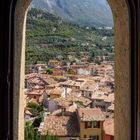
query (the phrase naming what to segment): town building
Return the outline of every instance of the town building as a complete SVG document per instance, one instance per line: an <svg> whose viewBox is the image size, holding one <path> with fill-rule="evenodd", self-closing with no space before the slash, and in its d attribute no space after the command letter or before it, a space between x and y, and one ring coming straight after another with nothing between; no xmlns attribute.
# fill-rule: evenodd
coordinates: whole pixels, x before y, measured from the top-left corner
<svg viewBox="0 0 140 140"><path fill-rule="evenodd" d="M61 65L61 62L57 60L49 60L48 65L48 67L53 68L55 68Z"/></svg>
<svg viewBox="0 0 140 140"><path fill-rule="evenodd" d="M78 124L75 113L71 114L73 115L50 115L45 118L43 124L39 130L40 131L42 135L47 135L47 134L56 136L60 138L60 140L80 140L79 137L79 129Z"/></svg>
<svg viewBox="0 0 140 140"><path fill-rule="evenodd" d="M104 127L104 136L103 140L114 140L114 119L106 119L103 125Z"/></svg>
<svg viewBox="0 0 140 140"><path fill-rule="evenodd" d="M103 138L103 123L105 119L105 117L103 113L100 109L83 108L79 108L77 111L78 120L80 128L80 140L90 139L91 140L102 140Z"/></svg>

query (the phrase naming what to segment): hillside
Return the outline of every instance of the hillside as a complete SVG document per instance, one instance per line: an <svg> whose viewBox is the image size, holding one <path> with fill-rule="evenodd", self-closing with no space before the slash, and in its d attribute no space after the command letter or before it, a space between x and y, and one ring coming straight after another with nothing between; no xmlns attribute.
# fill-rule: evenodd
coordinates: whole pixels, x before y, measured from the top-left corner
<svg viewBox="0 0 140 140"><path fill-rule="evenodd" d="M112 47L114 44L114 35L113 30L98 30L94 28L80 27L79 26L64 22L60 17L57 17L52 14L43 11L38 9L33 8L28 12L27 21L27 30L26 34L27 40L26 46L27 44L26 53L26 63L31 63L35 60L46 62L50 59L54 59L59 57L63 59L66 59L67 53L70 52L77 52L77 56L80 51L96 52L95 53L95 55L101 55L109 53L107 52L112 52Z"/></svg>
<svg viewBox="0 0 140 140"><path fill-rule="evenodd" d="M113 22L112 13L110 8L106 0L67 0L33 0L32 5L30 6L37 8L44 9L42 10L47 10L48 12L61 17L66 21L81 25L82 26L92 26L90 27L99 26L113 26Z"/></svg>

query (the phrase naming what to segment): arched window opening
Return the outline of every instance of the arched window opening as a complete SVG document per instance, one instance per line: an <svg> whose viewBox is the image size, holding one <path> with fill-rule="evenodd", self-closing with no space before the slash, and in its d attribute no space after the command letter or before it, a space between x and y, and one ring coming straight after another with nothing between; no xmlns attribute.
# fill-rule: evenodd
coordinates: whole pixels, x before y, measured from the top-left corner
<svg viewBox="0 0 140 140"><path fill-rule="evenodd" d="M128 7L124 0L120 5L117 1L113 2L109 0L109 3L112 9L114 21L115 36L115 91L112 82L112 78L106 78L110 71L106 71L104 65L105 61L107 64L113 57L108 57L108 54L104 54L102 58L94 53L96 52L91 53L91 57L88 63L96 63L96 65L101 67L102 69L99 70L92 68L90 72L78 67L79 71L77 69L76 62L64 62L64 66L66 65L64 73L58 71L60 69L60 60L56 60L56 58L51 54L44 55L44 49L39 55L35 55L37 59L33 59L32 64L34 66L32 70L34 74L27 75L26 79L30 79L32 88L36 90L37 92L31 94L39 94L36 96L38 100L31 100L35 103L29 106L36 107L40 111L44 111L43 117L46 122L47 119L52 119L45 125L50 123L53 119L57 122L53 122L57 124L60 120L54 119L57 116L54 114L59 114L59 116L64 117L64 121L68 117L69 122L74 121L78 118L77 124L81 129L82 123L80 122L88 122L90 121L85 119L89 110L89 118L95 115L98 120L101 129L103 130L105 117L104 116L110 117L109 113L105 115L103 112L107 113L108 112L114 113L113 111L114 105L113 101L109 102L108 100L113 98L109 96L115 92L115 111L116 113L115 122L116 139L124 140L129 139L130 125L130 116L125 115L130 113L130 91L130 82L129 84L130 76L129 77L130 71L129 70L130 64L128 60L126 63L125 59L129 59L129 26L129 22L125 22L129 20ZM25 44L26 17L28 12L27 10L30 3L30 0L28 1L23 1L17 2L15 16L16 21L15 26L15 47L15 51L17 55L14 59L15 59L14 69L14 73L18 75L17 78L15 75L14 92L15 90L14 100L18 102L14 102L15 109L14 107L15 112L14 116L15 120L15 127L18 131L18 133L15 131L14 137L18 138L24 138L23 128L24 124L23 118L24 114L24 108L23 104L24 74L25 65L23 65L25 61L25 46L29 45L32 41L32 39L30 43L27 41L29 44ZM62 22L60 19L58 24L52 24L57 27L50 28L52 33L51 35L47 33L45 34L43 32L44 25L46 29L46 25L41 20L46 17L42 17L44 16L51 17L49 12L46 16L44 11L42 13L38 13L34 8L29 11L34 10L33 13L30 13L33 21L29 20L29 21L26 26L30 25L28 23L32 23L33 27L28 30L27 28L27 39L31 39L32 37L36 37L33 42L40 42L40 49L35 49L34 52L39 52L43 48L48 49L53 48L53 46L49 47L50 44L46 46L45 38L43 43L41 42L43 36L46 35L47 37L54 36L52 37L58 36L58 33L55 33L59 24L69 24L68 26L75 31L77 29L82 30L81 32L77 32L76 36L82 37L80 44L85 38L84 39L85 34L79 34L84 30L87 34L86 44L81 44L83 46L89 46L88 40L93 40L88 37L90 31L94 32L96 30L98 35L102 34L102 30L111 30L110 28L106 28L102 27L97 29L95 27L91 28L90 26L82 27L75 25ZM86 89L86 93L81 90L81 94L79 91L86 82L88 77L97 77L102 73L104 77L103 79L97 78L93 81L103 83L95 88L94 89L93 96L89 89L89 85ZM98 139L109 138L104 135L104 131L96 135L85 133L82 136L78 129L77 133L75 135L76 139L83 138ZM54 58L47 63L47 69L45 66L45 75L47 75L47 78L42 75L43 71L44 64L40 64L36 61L40 61L42 56L50 56ZM77 58L81 60L79 63L85 64L88 61L84 58L88 56L86 48L84 51L76 51ZM52 122L49 126L44 127L44 123L41 118L41 123L34 124L36 128L40 128L38 132L44 136L46 129L52 126ZM60 99L69 97L71 91L74 91L77 100L68 101L66 104L64 100L60 100ZM104 85L111 88L110 95L106 96L108 91L100 94L94 90L100 90ZM62 33L60 37L70 37L74 34L69 30L60 30L59 33ZM102 103L101 99L96 99L94 93L98 94L98 98L101 98L103 93L105 97L107 96L105 101L104 99L105 107ZM72 42L70 45L74 46L75 38L71 38L65 41ZM106 31L104 35L101 39L100 43L107 40ZM38 31L38 29L36 26L39 22L42 26L42 30ZM128 129L119 129L125 127L124 120L128 122L127 125ZM76 76L80 70L80 75L86 75L86 78ZM58 43L54 38L50 38L49 41ZM58 45L58 49L62 50L63 43ZM102 49L100 45L95 44L92 47L98 46L98 49ZM68 54L64 52L64 59L67 59ZM44 95L42 99L41 95L46 92L49 97ZM65 74L65 70L67 75L63 80L62 76ZM66 123L62 124L62 128L66 128ZM92 104L90 103L88 108L88 101L91 100ZM37 115L30 112L32 117L33 116ZM100 108L99 110L94 107L96 102L96 107ZM94 114L99 114L100 117L99 118ZM110 51L108 47L104 50ZM45 131L41 131L42 128L45 128ZM59 1L57 3L62 8ZM54 51L58 55L59 51ZM44 107L50 110L49 111L44 109ZM65 39L60 41L64 43ZM61 57L57 57L57 59L62 59ZM16 109L16 106L19 106L19 109ZM93 100L89 99L94 96ZM113 52L114 48L112 48L111 52ZM32 49L28 51L32 53ZM35 75L35 80L32 79ZM38 33L40 37L38 40ZM67 43L67 50L69 46ZM74 110L75 106L78 108ZM69 14L68 10L66 14ZM54 15L52 19L55 19ZM73 59L73 53L71 54ZM34 56L31 53L30 56ZM15 58L21 58L18 60ZM49 58L45 58L46 61ZM56 78L50 77L50 75ZM36 82L40 84L38 86ZM60 86L56 86L57 83ZM74 119L73 121L73 117L77 117ZM111 122L106 124L106 125L110 124ZM67 32L68 36L65 35ZM124 106L125 102L127 105ZM61 126L60 122L58 125ZM122 16L124 18L119 18ZM31 80L30 78L28 76L31 76ZM46 105L43 107L44 103ZM69 108L70 107L74 107L74 108ZM39 19L40 21L36 21ZM59 77L57 76L59 73ZM34 95L31 97L35 97ZM125 97L125 99L121 97ZM72 109L73 111L69 111Z"/></svg>

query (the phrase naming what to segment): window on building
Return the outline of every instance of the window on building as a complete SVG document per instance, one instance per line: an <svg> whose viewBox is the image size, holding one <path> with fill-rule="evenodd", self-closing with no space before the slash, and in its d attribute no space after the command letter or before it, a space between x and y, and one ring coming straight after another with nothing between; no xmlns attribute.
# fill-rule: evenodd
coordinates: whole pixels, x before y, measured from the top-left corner
<svg viewBox="0 0 140 140"><path fill-rule="evenodd" d="M92 122L85 122L85 128L92 128Z"/></svg>
<svg viewBox="0 0 140 140"><path fill-rule="evenodd" d="M91 97L91 93L90 92L89 97Z"/></svg>
<svg viewBox="0 0 140 140"><path fill-rule="evenodd" d="M89 140L99 140L99 136L91 136L90 135Z"/></svg>
<svg viewBox="0 0 140 140"><path fill-rule="evenodd" d="M99 128L100 126L99 127L99 122L93 122L92 125L93 123L93 128Z"/></svg>

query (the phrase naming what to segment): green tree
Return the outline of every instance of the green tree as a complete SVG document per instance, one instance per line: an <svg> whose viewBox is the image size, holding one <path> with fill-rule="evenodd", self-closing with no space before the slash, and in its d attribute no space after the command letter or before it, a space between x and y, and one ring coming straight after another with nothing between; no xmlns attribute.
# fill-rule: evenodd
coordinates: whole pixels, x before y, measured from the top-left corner
<svg viewBox="0 0 140 140"><path fill-rule="evenodd" d="M33 126L31 122L26 122L24 132L25 130L25 140L59 140L59 138L55 136L45 135L46 136L39 134L41 133L39 133L37 128Z"/></svg>
<svg viewBox="0 0 140 140"><path fill-rule="evenodd" d="M46 71L47 74L53 74L53 69L47 68Z"/></svg>
<svg viewBox="0 0 140 140"><path fill-rule="evenodd" d="M29 107L30 109L30 110L33 116L34 117L38 116L42 116L42 114L44 110L43 109L43 105L40 105L36 103L30 102L27 104L28 109Z"/></svg>

